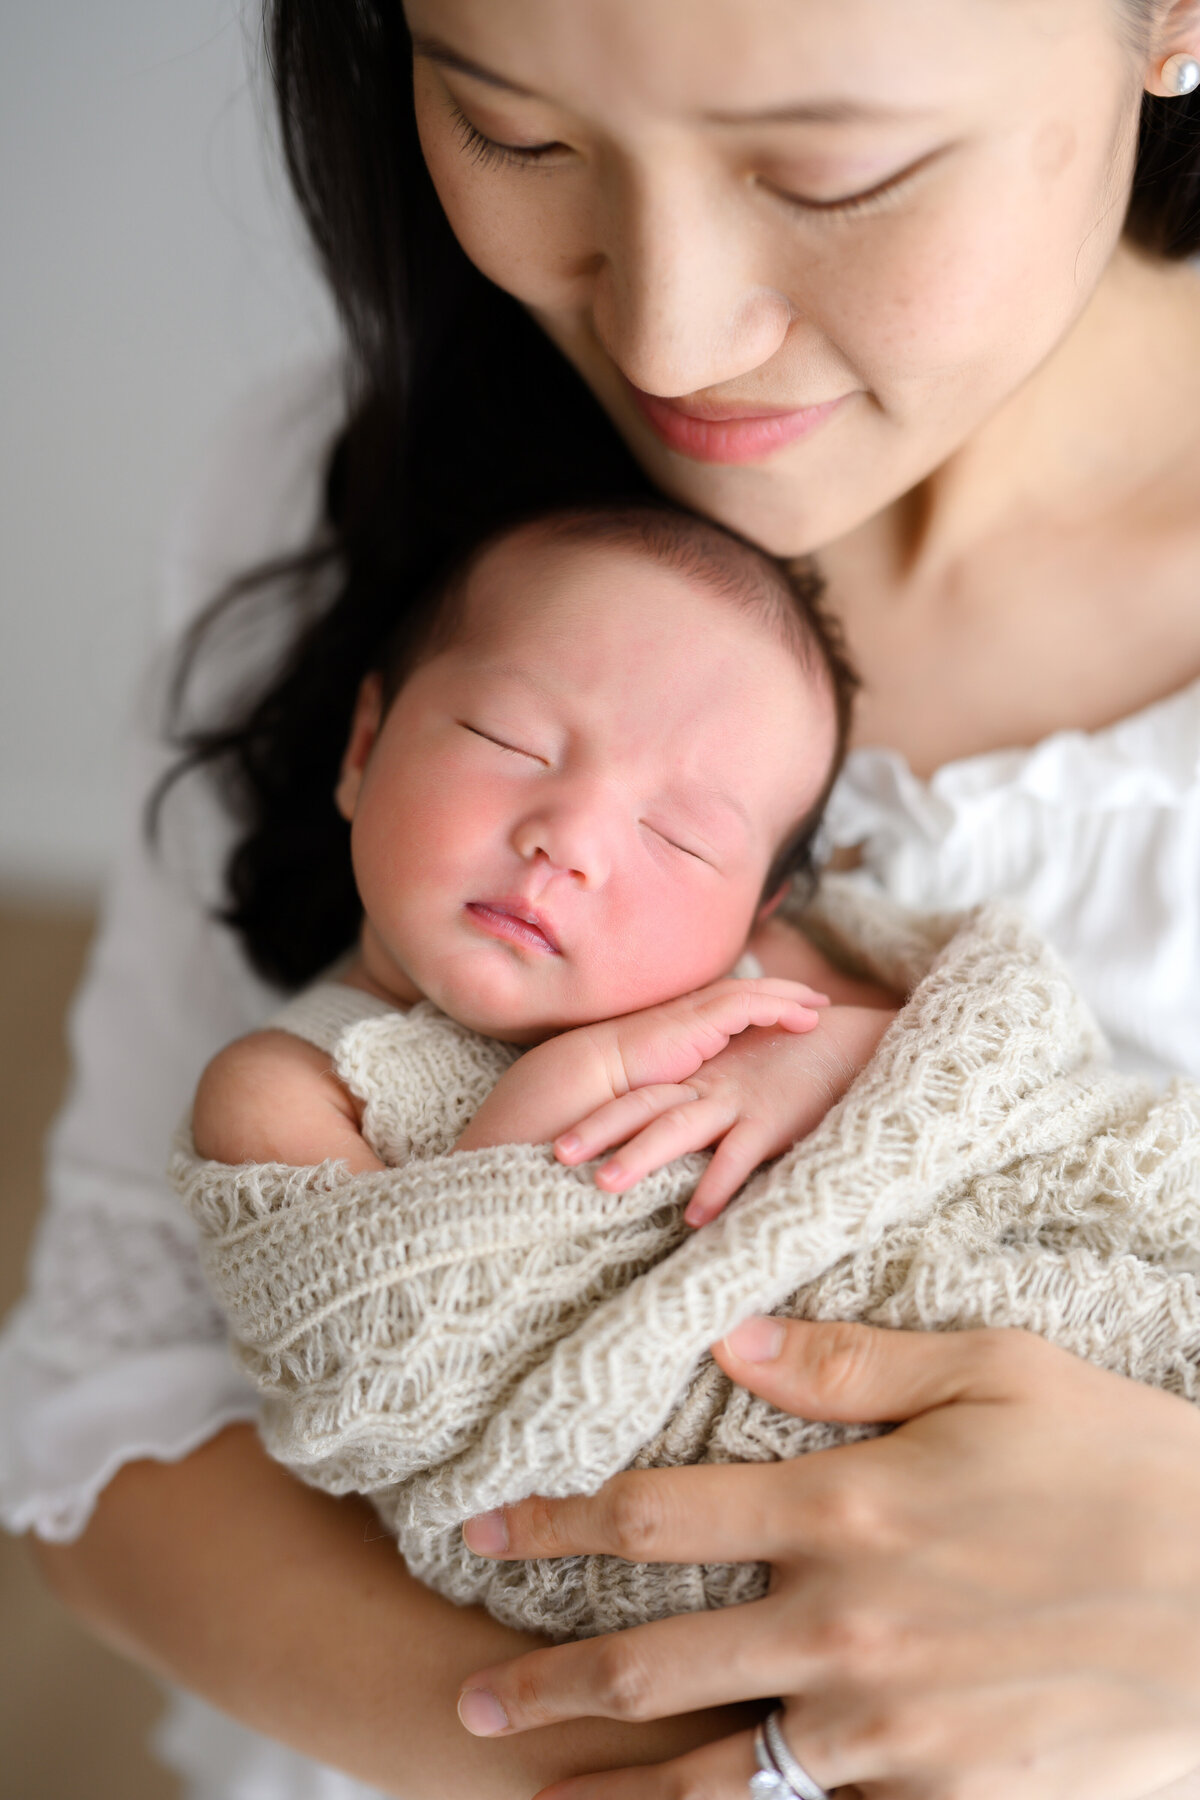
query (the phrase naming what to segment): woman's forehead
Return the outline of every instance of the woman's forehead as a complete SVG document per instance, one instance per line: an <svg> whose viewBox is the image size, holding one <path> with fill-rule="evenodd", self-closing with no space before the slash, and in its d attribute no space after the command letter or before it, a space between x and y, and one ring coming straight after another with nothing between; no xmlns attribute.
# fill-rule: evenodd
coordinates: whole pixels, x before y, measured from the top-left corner
<svg viewBox="0 0 1200 1800"><path fill-rule="evenodd" d="M1116 32L1121 0L726 0L554 0L407 0L406 11L419 50L465 63L503 88L587 112L657 111L716 120L793 115L832 125L938 110L954 104L960 89L992 69L997 56L1015 66L1033 51L1050 57L1082 32Z"/></svg>

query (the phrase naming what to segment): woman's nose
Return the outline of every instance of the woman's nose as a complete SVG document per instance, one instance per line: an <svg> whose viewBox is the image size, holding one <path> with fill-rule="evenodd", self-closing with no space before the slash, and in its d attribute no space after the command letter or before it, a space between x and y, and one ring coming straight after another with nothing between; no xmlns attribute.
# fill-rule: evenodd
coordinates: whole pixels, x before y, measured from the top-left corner
<svg viewBox="0 0 1200 1800"><path fill-rule="evenodd" d="M547 883L564 873L585 889L594 889L603 885L609 874L612 860L611 836L601 808L564 800L558 804L543 805L519 820L512 837L513 845L522 860L540 869Z"/></svg>
<svg viewBox="0 0 1200 1800"><path fill-rule="evenodd" d="M754 265L756 238L749 221L739 218L736 198L720 194L696 172L624 170L610 176L603 244L594 279L592 306L594 330L607 353L628 380L645 392L676 399L733 380L765 365L783 345L791 322L792 308L786 294L764 283Z"/></svg>

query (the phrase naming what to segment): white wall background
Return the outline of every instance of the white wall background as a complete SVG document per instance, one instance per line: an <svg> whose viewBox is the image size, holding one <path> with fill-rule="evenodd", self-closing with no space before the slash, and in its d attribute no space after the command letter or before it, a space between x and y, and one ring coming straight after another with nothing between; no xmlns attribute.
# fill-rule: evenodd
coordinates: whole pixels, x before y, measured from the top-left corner
<svg viewBox="0 0 1200 1800"><path fill-rule="evenodd" d="M0 0L0 892L86 897L102 875L115 826L122 726L149 635L163 528L208 435L240 392L282 364L333 343L333 329L272 149L256 0Z"/></svg>

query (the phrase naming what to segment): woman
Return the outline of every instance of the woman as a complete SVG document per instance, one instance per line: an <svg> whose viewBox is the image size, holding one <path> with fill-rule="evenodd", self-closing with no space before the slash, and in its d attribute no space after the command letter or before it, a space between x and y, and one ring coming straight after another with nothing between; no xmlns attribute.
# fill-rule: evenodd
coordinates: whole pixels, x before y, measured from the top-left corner
<svg viewBox="0 0 1200 1800"><path fill-rule="evenodd" d="M833 817L836 839L891 891L927 906L1011 893L1057 938L1127 1059L1200 1073L1195 1001L1200 985L1200 608L1200 297L1179 258L1197 245L1199 13L1181 0L835 0L408 0L411 43L393 5L278 2L273 32L292 170L344 312L359 377L355 408L332 463L312 571L341 596L261 702L241 700L231 732L199 732L193 754L233 771L247 834L231 871L229 915L245 954L268 980L294 984L344 944L354 919L326 794L352 686L399 588L414 589L464 523L524 499L650 481L786 555L818 551L864 683L855 755ZM103 1202L91 1173L65 1169L32 1307L12 1348L27 1440L50 1419L66 1475L32 1469L10 1517L52 1532L86 1531L39 1554L59 1592L112 1641L261 1730L385 1792L521 1795L563 1776L639 1763L641 1772L584 1780L574 1796L742 1795L754 1765L747 1720L729 1712L671 1713L783 1694L787 1742L817 1782L880 1796L1021 1795L1023 1800L1132 1800L1200 1770L1200 1424L1184 1404L1086 1368L1021 1334L943 1339L753 1323L719 1354L737 1379L806 1414L907 1421L891 1436L792 1465L679 1471L626 1478L595 1501L523 1509L473 1526L477 1548L511 1554L606 1548L627 1556L771 1559L776 1589L763 1605L510 1661L526 1645L419 1590L364 1528L365 1513L301 1489L263 1460L217 1357L185 1247L157 1193L117 1209L111 1182L128 1151L114 1134ZM104 1029L123 995L143 1141L157 1058L161 1110L235 1015L267 1006L233 949L162 876L131 876L80 1023L95 1094L114 1060ZM71 1241L110 1267L118 1223L142 1314L78 1331L74 1368L46 1367ZM362 1793L297 1762L251 1768L246 1743L206 1793ZM290 440L280 420L238 478L275 483ZM567 372L571 366L617 428L613 438ZM415 132L453 238L418 171ZM331 535L346 575L317 567ZM178 1016L203 994L206 1023Z"/></svg>

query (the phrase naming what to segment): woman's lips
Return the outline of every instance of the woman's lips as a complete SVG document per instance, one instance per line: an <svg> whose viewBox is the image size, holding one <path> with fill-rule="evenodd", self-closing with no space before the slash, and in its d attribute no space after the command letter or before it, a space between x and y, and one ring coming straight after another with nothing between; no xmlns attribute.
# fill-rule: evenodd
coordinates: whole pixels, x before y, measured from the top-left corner
<svg viewBox="0 0 1200 1800"><path fill-rule="evenodd" d="M560 948L543 916L520 901L505 899L467 903L465 910L477 926L490 935L548 955L561 955Z"/></svg>
<svg viewBox="0 0 1200 1800"><path fill-rule="evenodd" d="M839 408L847 396L796 409L758 408L744 404L685 403L654 396L627 384L639 411L667 447L696 461L724 464L756 462L812 433Z"/></svg>

